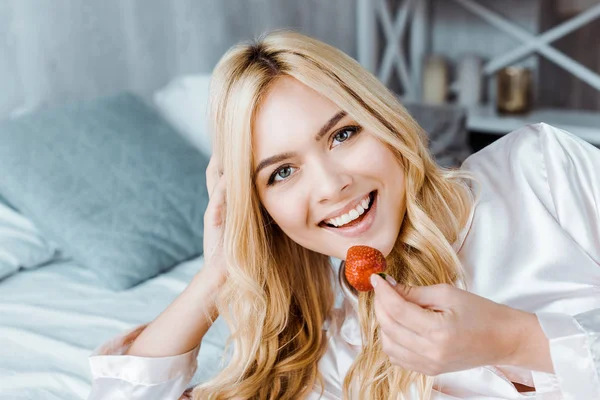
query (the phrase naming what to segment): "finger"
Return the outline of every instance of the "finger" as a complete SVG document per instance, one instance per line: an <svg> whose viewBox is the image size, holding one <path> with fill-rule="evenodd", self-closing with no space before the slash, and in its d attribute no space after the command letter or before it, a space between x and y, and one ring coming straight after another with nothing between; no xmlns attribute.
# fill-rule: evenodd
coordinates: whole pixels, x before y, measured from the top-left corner
<svg viewBox="0 0 600 400"><path fill-rule="evenodd" d="M206 178L206 185L209 196L209 200L210 198L213 190L216 183L217 183L215 174L214 173L216 161L214 156L211 156L205 172Z"/></svg>
<svg viewBox="0 0 600 400"><path fill-rule="evenodd" d="M379 299L375 298L374 305L374 309L381 333L386 335L391 338L395 343L411 349L420 353L427 351L431 347L431 343L428 338L421 335L417 332L397 322L385 309L382 305Z"/></svg>
<svg viewBox="0 0 600 400"><path fill-rule="evenodd" d="M224 220L226 200L226 181L224 177L221 177L217 182L214 188L205 213L205 224L210 224L216 226L221 225Z"/></svg>
<svg viewBox="0 0 600 400"><path fill-rule="evenodd" d="M210 200L216 195L223 194L224 192L225 182L225 178L216 174L214 180L215 181L211 189L210 188L209 199ZM218 199L220 200L216 200L216 204L220 204L222 200ZM219 189L220 191L216 190Z"/></svg>
<svg viewBox="0 0 600 400"><path fill-rule="evenodd" d="M416 286L398 285L394 288L403 298L424 308L432 310L440 310L440 311L448 309L450 305L454 303L457 298L456 294L460 294L460 289L447 284L435 284L437 285L421 286Z"/></svg>
<svg viewBox="0 0 600 400"><path fill-rule="evenodd" d="M382 278L378 274L373 274L372 279L375 284L375 299L379 301L383 310L393 319L402 325L423 336L437 325L437 318L433 315L435 312L423 308L405 299L391 286Z"/></svg>
<svg viewBox="0 0 600 400"><path fill-rule="evenodd" d="M206 182L207 190L209 195L209 199L210 199L215 188L218 183L219 179L222 175L222 171L219 170L220 166L216 156L212 155L210 159L209 163L206 170Z"/></svg>
<svg viewBox="0 0 600 400"><path fill-rule="evenodd" d="M430 363L431 362L412 349L397 343L394 339L384 333L381 336L382 351L389 357L391 363L393 364L409 370L414 370L424 364Z"/></svg>

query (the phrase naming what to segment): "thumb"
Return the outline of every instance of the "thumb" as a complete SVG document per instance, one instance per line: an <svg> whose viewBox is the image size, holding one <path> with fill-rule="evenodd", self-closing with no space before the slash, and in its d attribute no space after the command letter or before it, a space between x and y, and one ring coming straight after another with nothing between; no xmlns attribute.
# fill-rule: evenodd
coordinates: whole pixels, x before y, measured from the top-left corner
<svg viewBox="0 0 600 400"><path fill-rule="evenodd" d="M450 285L444 285L444 284L425 286L411 286L398 283L395 287L395 290L406 300L425 308L436 310L441 310L446 309L448 304L446 301L448 289L444 287Z"/></svg>

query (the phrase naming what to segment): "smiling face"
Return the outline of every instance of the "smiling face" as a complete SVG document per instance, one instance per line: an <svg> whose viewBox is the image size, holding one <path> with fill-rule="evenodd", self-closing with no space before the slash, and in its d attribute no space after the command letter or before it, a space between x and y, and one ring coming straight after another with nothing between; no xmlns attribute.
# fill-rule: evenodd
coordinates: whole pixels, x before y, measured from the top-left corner
<svg viewBox="0 0 600 400"><path fill-rule="evenodd" d="M285 76L277 79L270 88L257 113L253 129L253 154L256 186L261 203L282 231L299 245L322 254L344 259L349 246L360 244L377 248L386 256L390 253L398 235L404 215L405 184L403 167L390 149L329 100L293 78Z"/></svg>

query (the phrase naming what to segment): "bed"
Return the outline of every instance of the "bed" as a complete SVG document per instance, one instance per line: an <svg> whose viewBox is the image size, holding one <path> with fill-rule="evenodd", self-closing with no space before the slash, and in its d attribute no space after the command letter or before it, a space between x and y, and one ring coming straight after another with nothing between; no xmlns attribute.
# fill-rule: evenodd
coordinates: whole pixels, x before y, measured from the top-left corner
<svg viewBox="0 0 600 400"><path fill-rule="evenodd" d="M208 200L204 174L210 156L193 145L160 115L160 107L152 107L146 100L127 92L87 102L65 104L37 111L17 119L0 121L0 278L0 399L82 399L88 396L92 384L88 356L97 346L124 331L153 319L172 302L204 264L202 252L203 216ZM201 363L191 385L206 380L217 372L228 331L220 319L207 334L200 352ZM164 95L161 104L166 107Z"/></svg>
<svg viewBox="0 0 600 400"><path fill-rule="evenodd" d="M206 107L210 76L178 77L148 100L124 93L79 104L62 105L8 121L0 121L0 214L0 399L81 399L87 397L91 387L88 357L95 348L116 335L155 318L181 293L204 262L202 254L203 216L207 201L205 169L210 157L210 141L200 109ZM429 134L433 153L441 164L455 167L469 154L463 110L452 107L433 107L407 103L407 108ZM202 344L198 359L198 369L189 386L202 382L218 373L228 329L220 318L209 331Z"/></svg>
<svg viewBox="0 0 600 400"><path fill-rule="evenodd" d="M61 260L34 270L20 272L0 282L0 398L15 400L36 399L55 400L72 400L86 398L91 388L88 356L97 345L113 336L138 324L152 320L183 290L192 277L203 265L203 256L179 264L171 270L128 290L117 292L106 289L91 272L71 260ZM214 375L217 371L225 339L229 332L220 318L209 331L203 342L199 356L199 367L191 384L196 384Z"/></svg>

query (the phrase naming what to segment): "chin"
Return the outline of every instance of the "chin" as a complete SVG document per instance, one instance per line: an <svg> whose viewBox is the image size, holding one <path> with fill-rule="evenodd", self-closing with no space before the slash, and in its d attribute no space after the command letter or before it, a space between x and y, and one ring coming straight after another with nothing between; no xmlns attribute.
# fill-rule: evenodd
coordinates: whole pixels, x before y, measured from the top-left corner
<svg viewBox="0 0 600 400"><path fill-rule="evenodd" d="M397 240L398 234L397 234L392 237L387 237L380 240L375 241L375 243L371 244L366 244L377 249L387 258L391 253Z"/></svg>
<svg viewBox="0 0 600 400"><path fill-rule="evenodd" d="M354 245L363 245L368 246L374 248L378 250L387 258L392 251L395 243L395 241L382 243L380 242L371 242L367 241L363 242L357 241L359 242L348 245L344 248L340 249L336 254L331 254L331 251L327 252L321 252L331 257L337 258L343 260L345 260L348 249Z"/></svg>
<svg viewBox="0 0 600 400"><path fill-rule="evenodd" d="M381 248L380 250L384 256L385 257L387 258L391 253L393 249L395 242L390 244L385 247Z"/></svg>
<svg viewBox="0 0 600 400"><path fill-rule="evenodd" d="M391 254L394 244L395 243L390 244L387 243L383 244L366 244L366 245L374 248L380 251L386 258Z"/></svg>
<svg viewBox="0 0 600 400"><path fill-rule="evenodd" d="M378 237L364 238L359 237L349 241L340 241L339 246L335 246L324 248L322 246L316 247L317 243L311 242L310 246L303 246L309 249L329 257L333 257L338 259L345 260L348 249L354 245L365 245L377 249L386 257L388 257L392 251L397 240L399 229L397 233L388 235L382 232Z"/></svg>

